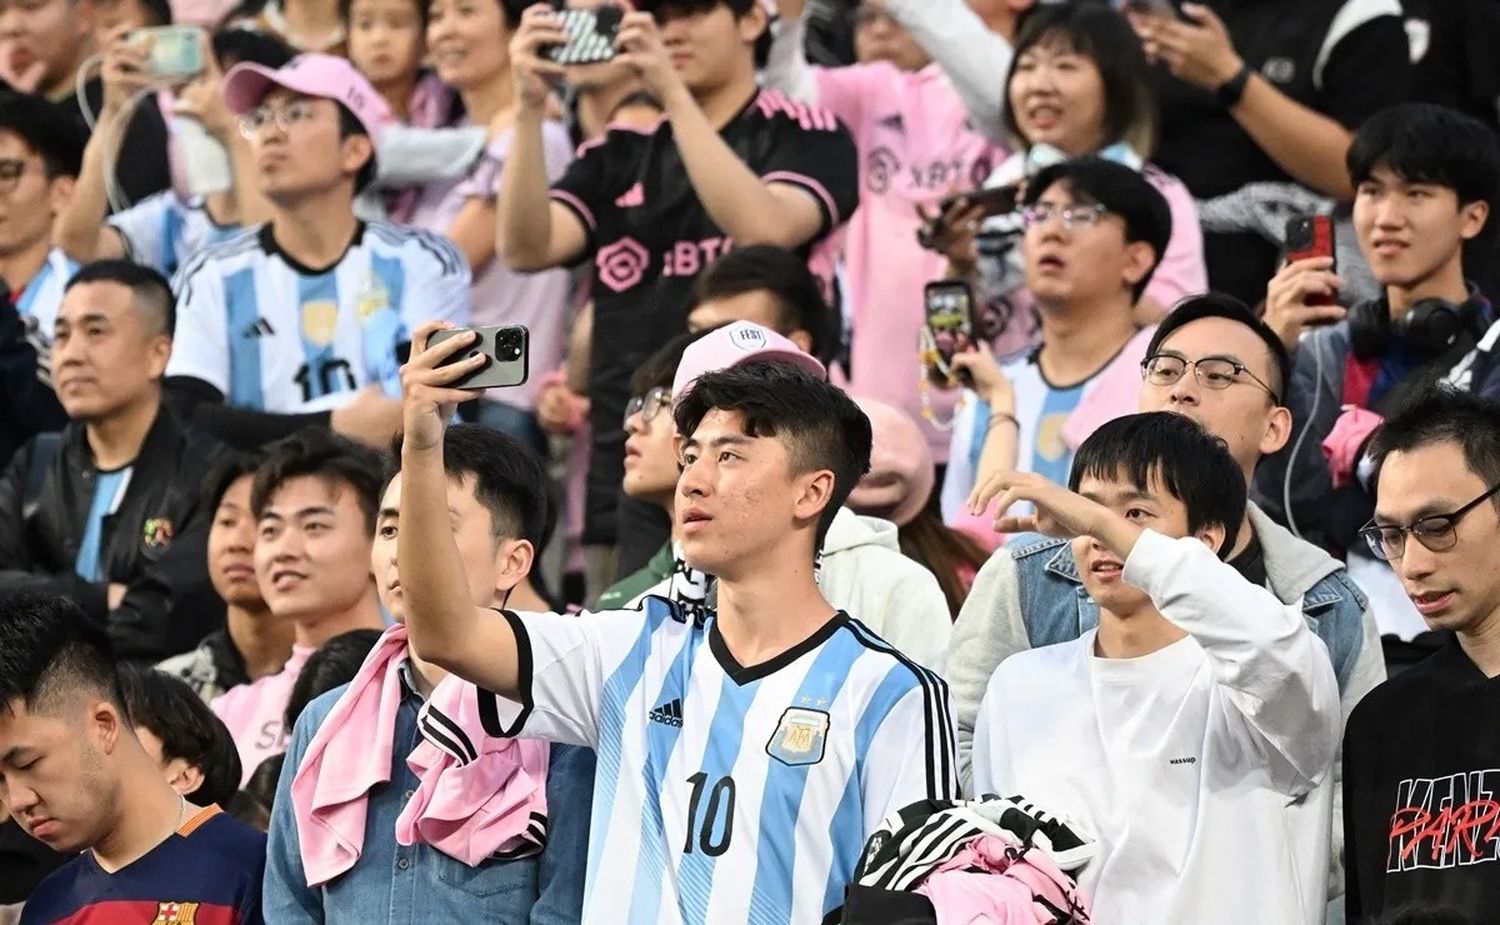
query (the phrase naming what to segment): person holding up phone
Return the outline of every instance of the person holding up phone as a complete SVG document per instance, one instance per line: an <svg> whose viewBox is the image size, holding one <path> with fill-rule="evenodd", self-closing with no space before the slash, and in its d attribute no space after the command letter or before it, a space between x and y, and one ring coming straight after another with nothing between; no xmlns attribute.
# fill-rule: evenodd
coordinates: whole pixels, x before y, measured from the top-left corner
<svg viewBox="0 0 1500 925"><path fill-rule="evenodd" d="M1350 572L1370 591L1383 632L1411 636L1425 629L1387 568L1366 555L1356 533L1373 512L1362 448L1376 426L1424 387L1443 380L1482 396L1500 395L1500 365L1493 362L1494 344L1500 337L1493 308L1470 281L1469 264L1488 253L1494 239L1494 210L1500 199L1500 145L1488 128L1476 120L1430 104L1404 104L1376 114L1361 127L1347 156L1347 168L1356 193L1353 215L1360 250L1383 289L1382 297L1345 308L1313 304L1318 297L1339 293L1343 284L1326 256L1295 260L1284 266L1266 289L1265 319L1296 357L1287 403L1296 422L1292 442L1258 471L1254 485L1257 502L1306 538L1325 547L1349 551Z"/></svg>
<svg viewBox="0 0 1500 925"><path fill-rule="evenodd" d="M757 87L754 70L769 44L769 13L758 0L710 0L703 2L649 2L623 17L615 40L616 61L629 67L664 108L665 120L648 132L614 129L580 154L558 182L548 184L543 130L552 86L571 73L545 53L569 40L554 11L540 4L527 9L510 51L519 101L513 143L502 173L496 248L511 270L533 272L592 258L595 307L590 380L593 439L584 535L586 546L612 545L623 466L624 416L631 372L659 345L685 327L685 300L695 277L730 246L774 243L804 256L846 220L858 203L856 154L850 135L832 116Z"/></svg>

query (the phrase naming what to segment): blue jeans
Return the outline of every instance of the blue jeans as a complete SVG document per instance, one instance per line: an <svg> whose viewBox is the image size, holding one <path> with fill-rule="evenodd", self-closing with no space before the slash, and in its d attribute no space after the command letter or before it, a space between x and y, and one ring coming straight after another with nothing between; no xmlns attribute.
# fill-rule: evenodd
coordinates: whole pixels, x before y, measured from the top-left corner
<svg viewBox="0 0 1500 925"><path fill-rule="evenodd" d="M534 414L503 402L480 399L477 403L477 423L504 433L517 439L537 453L539 459L546 460L548 455L548 441Z"/></svg>

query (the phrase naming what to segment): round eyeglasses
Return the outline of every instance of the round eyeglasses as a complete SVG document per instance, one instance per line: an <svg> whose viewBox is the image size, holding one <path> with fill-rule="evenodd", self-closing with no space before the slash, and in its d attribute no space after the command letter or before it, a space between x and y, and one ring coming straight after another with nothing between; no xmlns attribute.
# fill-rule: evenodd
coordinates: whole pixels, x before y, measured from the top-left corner
<svg viewBox="0 0 1500 925"><path fill-rule="evenodd" d="M1142 361L1142 372L1144 380L1152 385L1166 387L1177 383L1191 366L1197 383L1204 388L1217 391L1227 389L1235 384L1253 384L1266 392L1277 405L1281 402L1275 390L1257 377L1242 364L1228 358L1212 356L1192 361L1175 354L1155 354Z"/></svg>
<svg viewBox="0 0 1500 925"><path fill-rule="evenodd" d="M669 389L662 387L655 387L644 395L631 397L626 406L624 417L625 425L628 429L630 418L640 413L643 423L650 423L662 410L670 405L671 394Z"/></svg>

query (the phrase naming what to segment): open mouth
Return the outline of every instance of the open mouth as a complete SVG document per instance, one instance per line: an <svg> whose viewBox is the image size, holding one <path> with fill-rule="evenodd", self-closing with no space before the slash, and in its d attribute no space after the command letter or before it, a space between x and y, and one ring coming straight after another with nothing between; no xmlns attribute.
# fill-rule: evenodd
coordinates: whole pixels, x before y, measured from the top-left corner
<svg viewBox="0 0 1500 925"><path fill-rule="evenodd" d="M1414 595L1411 598L1415 607L1421 615L1426 616L1438 614L1450 606L1454 597L1454 591L1430 591Z"/></svg>
<svg viewBox="0 0 1500 925"><path fill-rule="evenodd" d="M271 584L277 591L288 591L294 589L308 577L303 573L287 570L282 570L271 573Z"/></svg>

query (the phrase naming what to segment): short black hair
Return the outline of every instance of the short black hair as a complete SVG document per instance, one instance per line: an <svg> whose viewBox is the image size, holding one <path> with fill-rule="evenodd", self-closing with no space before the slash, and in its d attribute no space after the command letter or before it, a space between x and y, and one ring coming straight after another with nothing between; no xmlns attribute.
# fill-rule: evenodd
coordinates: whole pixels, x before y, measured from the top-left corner
<svg viewBox="0 0 1500 925"><path fill-rule="evenodd" d="M1394 452L1409 452L1432 444L1451 442L1460 445L1467 466L1490 488L1500 483L1500 403L1445 384L1440 384L1426 389L1414 396L1382 424L1372 437L1367 453L1376 464L1372 484L1378 485L1379 473L1389 455ZM1500 496L1491 500L1500 509Z"/></svg>
<svg viewBox="0 0 1500 925"><path fill-rule="evenodd" d="M148 15L146 25L149 27L154 26L158 27L170 25L174 22L170 3L166 0L141 0L143 6L146 10Z"/></svg>
<svg viewBox="0 0 1500 925"><path fill-rule="evenodd" d="M757 39L754 46L754 63L757 69L765 67L768 62L773 38L774 17L759 0L639 0L634 4L636 9L650 13L660 21L664 17L692 15L711 11L721 6L726 7L738 18L742 18L758 7L766 13L768 21L766 28Z"/></svg>
<svg viewBox="0 0 1500 925"><path fill-rule="evenodd" d="M336 105L339 115L339 137L341 141L354 136L363 136L369 138L368 131L351 110L342 102L331 100ZM377 171L377 154L374 149L374 141L371 137L371 155L356 173L354 187L355 196L361 193L374 181Z"/></svg>
<svg viewBox="0 0 1500 925"><path fill-rule="evenodd" d="M34 589L0 591L0 710L10 711L13 701L20 701L27 709L48 708L56 697L83 690L108 700L128 719L128 710L119 682L108 638L70 598Z"/></svg>
<svg viewBox="0 0 1500 925"><path fill-rule="evenodd" d="M443 452L445 473L451 480L471 475L475 478L475 498L490 514L494 539L498 541L508 538L527 540L538 553L545 547L549 524L549 492L546 474L534 450L507 434L479 424L463 423L450 426L445 433ZM384 489L401 469L401 438L397 438L390 453Z"/></svg>
<svg viewBox="0 0 1500 925"><path fill-rule="evenodd" d="M798 329L806 330L812 337L811 353L825 363L830 362L838 347L835 316L824 298L821 286L804 259L786 249L770 245L750 245L733 249L709 266L694 282L688 312L705 302L761 291L768 292L777 306L777 330L784 335Z"/></svg>
<svg viewBox="0 0 1500 925"><path fill-rule="evenodd" d="M236 63L254 63L270 69L278 69L289 63L296 53L291 47L274 35L238 26L227 26L214 32L211 38L212 49L221 70L226 71Z"/></svg>
<svg viewBox="0 0 1500 925"><path fill-rule="evenodd" d="M211 520L230 487L242 477L253 476L266 457L262 450L245 451L235 450L226 450L219 455L209 469L203 481L200 496Z"/></svg>
<svg viewBox="0 0 1500 925"><path fill-rule="evenodd" d="M284 720L286 729L291 730L308 704L321 695L350 682L382 634L378 629L356 629L332 637L310 656L300 671L289 694Z"/></svg>
<svg viewBox="0 0 1500 925"><path fill-rule="evenodd" d="M1247 489L1243 475L1224 442L1187 417L1169 412L1147 412L1124 416L1105 423L1084 441L1075 455L1068 486L1076 492L1085 476L1106 481L1124 480L1140 489L1147 490L1155 477L1167 491L1185 505L1190 534L1206 526L1221 526L1227 531L1224 545L1219 551L1221 558L1229 556L1245 514Z"/></svg>
<svg viewBox="0 0 1500 925"><path fill-rule="evenodd" d="M1272 359L1273 373L1271 385L1276 389L1277 402L1286 403L1291 379L1292 362L1284 343L1266 323L1235 297L1220 292L1209 292L1187 297L1179 301L1159 324L1146 350L1146 357L1153 357L1172 333L1190 323L1206 318L1221 318L1243 325L1252 331L1262 340Z"/></svg>
<svg viewBox="0 0 1500 925"><path fill-rule="evenodd" d="M81 174L84 150L88 142L88 133L75 114L40 96L0 89L0 131L9 131L19 137L41 158L48 180L60 177L77 177Z"/></svg>
<svg viewBox="0 0 1500 925"><path fill-rule="evenodd" d="M126 259L107 259L90 262L80 267L66 283L65 292L84 283L114 282L131 290L135 306L145 314L154 333L174 337L176 318L175 298L168 280L155 269Z"/></svg>
<svg viewBox="0 0 1500 925"><path fill-rule="evenodd" d="M710 410L738 412L743 416L748 437L779 437L785 444L794 474L827 469L834 473L834 489L819 521L816 542L819 548L832 522L854 487L869 470L872 440L871 423L863 411L841 389L790 364L771 361L753 361L702 375L680 400L674 413L678 433L690 437Z"/></svg>
<svg viewBox="0 0 1500 925"><path fill-rule="evenodd" d="M655 388L672 389L678 367L687 348L717 328L697 332L678 335L667 342L650 355L633 373L630 384L632 396L643 396Z"/></svg>
<svg viewBox="0 0 1500 925"><path fill-rule="evenodd" d="M1408 182L1428 183L1454 190L1460 205L1481 201L1488 205L1492 213L1477 239L1490 239L1496 224L1495 210L1500 206L1500 144L1491 128L1467 115L1430 103L1404 103L1384 109L1362 122L1345 156L1352 184L1356 187L1370 179L1376 168L1385 167Z"/></svg>
<svg viewBox="0 0 1500 925"><path fill-rule="evenodd" d="M1161 262L1172 235L1173 224L1170 208L1160 191L1140 172L1120 164L1092 155L1054 164L1043 169L1027 183L1023 205L1032 206L1051 188L1060 183L1065 184L1074 199L1095 204L1122 218L1125 226L1125 238L1128 243L1143 242L1152 247L1154 254L1153 264L1132 289L1134 299L1139 300Z"/></svg>
<svg viewBox="0 0 1500 925"><path fill-rule="evenodd" d="M1106 146L1123 140L1143 157L1149 156L1155 142L1157 109L1149 65L1135 31L1123 15L1103 3L1053 3L1033 5L1019 20L1014 50L1004 84L1006 96L1020 60L1033 47L1059 42L1093 61L1100 74L1103 91L1104 136ZM1015 147L1025 149L1028 145L1011 106L1004 106L1003 124Z"/></svg>
<svg viewBox="0 0 1500 925"><path fill-rule="evenodd" d="M286 755L284 752L266 758L256 767L246 782L242 791L255 804L263 808L268 817L275 805L275 798L280 776L284 766Z"/></svg>
<svg viewBox="0 0 1500 925"><path fill-rule="evenodd" d="M366 519L366 529L373 536L382 482L382 458L376 451L324 428L309 427L269 445L264 460L256 471L252 489L251 505L254 516L260 518L274 493L289 479L302 476L318 476L351 488Z"/></svg>
<svg viewBox="0 0 1500 925"><path fill-rule="evenodd" d="M225 805L237 791L242 774L242 766L236 745L229 730L187 683L178 678L155 669L126 669L121 672L121 683L132 724L150 731L161 741L164 760L180 759L200 770L204 778L197 790L184 796L196 806Z"/></svg>

